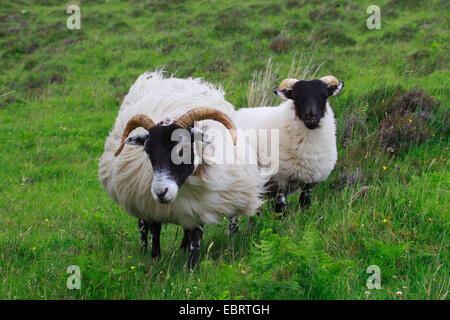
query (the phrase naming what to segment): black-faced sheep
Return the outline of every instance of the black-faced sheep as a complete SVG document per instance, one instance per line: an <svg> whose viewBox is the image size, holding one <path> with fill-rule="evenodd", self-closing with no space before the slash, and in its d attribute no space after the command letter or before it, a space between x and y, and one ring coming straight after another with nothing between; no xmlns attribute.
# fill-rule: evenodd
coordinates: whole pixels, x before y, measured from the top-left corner
<svg viewBox="0 0 450 320"><path fill-rule="evenodd" d="M333 76L327 76L320 79L310 80L284 79L280 85L274 88L274 93L286 100L277 107L242 108L235 113L232 119L239 129L252 129L279 130L279 157L277 165L278 171L273 173L270 179L269 186L270 193L277 198L275 212L282 212L286 205L286 195L296 192L300 187L302 190L299 200L302 209L309 207L312 187L327 178L333 169L337 160L336 137L336 127L334 115L331 107L327 101L328 98L336 94L343 88L344 84ZM251 143L258 154L258 161L265 162L270 158L266 145L258 143L257 139L250 139ZM237 225L236 219L231 219L229 226L231 232Z"/></svg>
<svg viewBox="0 0 450 320"><path fill-rule="evenodd" d="M262 202L261 197L266 180L259 174L255 153L253 162L236 161L224 162L205 159L205 151L220 147L217 142L225 140L221 146L227 155L235 155L240 146L245 149L245 141L237 136L236 129L229 116L234 112L232 105L225 101L223 91L197 79L164 78L160 72L142 74L131 89L123 103L113 128L105 144L105 150L99 161L99 180L113 200L121 205L128 214L138 219L141 236L141 245L146 248L148 231L152 234L151 251L153 257L160 256L160 240L161 223L174 223L182 226L186 232L180 247L190 252L188 268L192 269L198 261L199 249L204 225L219 223L222 217L253 216ZM199 105L207 105L208 107L194 108ZM201 139L194 138L198 132Z"/></svg>

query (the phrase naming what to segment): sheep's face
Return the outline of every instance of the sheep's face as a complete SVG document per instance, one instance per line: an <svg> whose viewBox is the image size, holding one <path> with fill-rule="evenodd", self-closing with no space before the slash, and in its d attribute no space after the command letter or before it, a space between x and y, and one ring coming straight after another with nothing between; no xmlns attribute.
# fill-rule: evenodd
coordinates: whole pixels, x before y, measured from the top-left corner
<svg viewBox="0 0 450 320"><path fill-rule="evenodd" d="M137 145L143 145L145 151L149 157L153 170L153 179L151 188L151 192L154 199L161 203L169 203L175 200L179 189L190 175L195 171L196 167L194 163L194 138L193 129L187 130L172 123L170 124L160 124L153 127L146 133L140 135L130 136L125 142L126 144Z"/></svg>
<svg viewBox="0 0 450 320"><path fill-rule="evenodd" d="M330 85L321 80L308 80L295 81L291 87L282 88L278 87L274 88L274 93L285 99L290 99L294 101L296 115L305 125L309 129L314 129L318 127L321 119L325 114L327 99L341 90L344 84L341 80L337 85Z"/></svg>

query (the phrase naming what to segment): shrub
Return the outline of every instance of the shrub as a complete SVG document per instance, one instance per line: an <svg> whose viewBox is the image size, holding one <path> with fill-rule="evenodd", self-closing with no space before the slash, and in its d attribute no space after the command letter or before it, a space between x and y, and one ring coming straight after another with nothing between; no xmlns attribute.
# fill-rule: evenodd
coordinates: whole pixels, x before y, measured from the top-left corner
<svg viewBox="0 0 450 320"><path fill-rule="evenodd" d="M274 38L273 38L269 46L272 51L278 53L288 50L290 44L290 40L284 35L281 34Z"/></svg>

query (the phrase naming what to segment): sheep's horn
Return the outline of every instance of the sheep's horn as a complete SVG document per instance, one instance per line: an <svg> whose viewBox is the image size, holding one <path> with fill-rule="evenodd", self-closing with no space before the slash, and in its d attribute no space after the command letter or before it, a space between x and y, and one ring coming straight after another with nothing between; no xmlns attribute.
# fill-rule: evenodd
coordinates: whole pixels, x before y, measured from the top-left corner
<svg viewBox="0 0 450 320"><path fill-rule="evenodd" d="M195 121L208 120L214 120L219 122L223 124L229 131L232 137L234 145L237 143L237 133L236 128L231 118L224 113L218 110L212 108L204 107L199 107L191 110L186 113L176 120L176 124L184 128L189 128L193 126Z"/></svg>
<svg viewBox="0 0 450 320"><path fill-rule="evenodd" d="M284 79L279 86L279 90L291 90L295 83L299 81L298 79L290 78L286 78L288 79Z"/></svg>
<svg viewBox="0 0 450 320"><path fill-rule="evenodd" d="M117 157L122 151L125 145L125 141L129 134L135 129L139 127L142 127L148 131L149 129L155 125L155 123L147 116L143 114L138 114L134 116L127 122L127 123L124 131L122 137L121 143L118 149L114 155Z"/></svg>
<svg viewBox="0 0 450 320"><path fill-rule="evenodd" d="M327 84L327 86L338 86L339 84L339 80L337 78L332 75L328 75L319 79Z"/></svg>

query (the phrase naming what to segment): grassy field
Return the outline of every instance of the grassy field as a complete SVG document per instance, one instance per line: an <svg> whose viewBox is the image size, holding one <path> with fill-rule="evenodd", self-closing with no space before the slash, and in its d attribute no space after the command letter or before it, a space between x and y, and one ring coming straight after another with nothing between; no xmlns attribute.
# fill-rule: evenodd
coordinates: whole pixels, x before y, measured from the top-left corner
<svg viewBox="0 0 450 320"><path fill-rule="evenodd" d="M158 1L78 1L81 11L81 30L66 29L66 3L55 0L29 1L2 1L0 12L0 149L0 299L449 299L449 86L449 21L450 3L446 1L317 1L296 0L282 1ZM162 260L155 261L140 252L138 224L110 199L97 180L98 160L123 98L136 78L145 71L165 65L165 69L179 77L195 76L223 86L227 99L238 108L246 107L249 85L254 73L262 71L271 55L279 79L287 76L294 54L299 67L319 69L317 76L333 74L346 83L342 94L331 99L337 119L339 160L330 178L313 189L312 205L307 212L299 212L297 194L289 198L289 212L283 221L272 216L273 204L266 204L256 229L250 232L248 220L242 219L239 234L227 235L225 224L207 227L203 240L199 268L190 274L186 269L187 255L178 249L183 234L175 225L162 226ZM381 30L368 30L366 7L375 3L381 7ZM69 265L79 265L82 277L81 290L69 290L66 285ZM375 264L381 269L381 290L368 290L366 268Z"/></svg>

